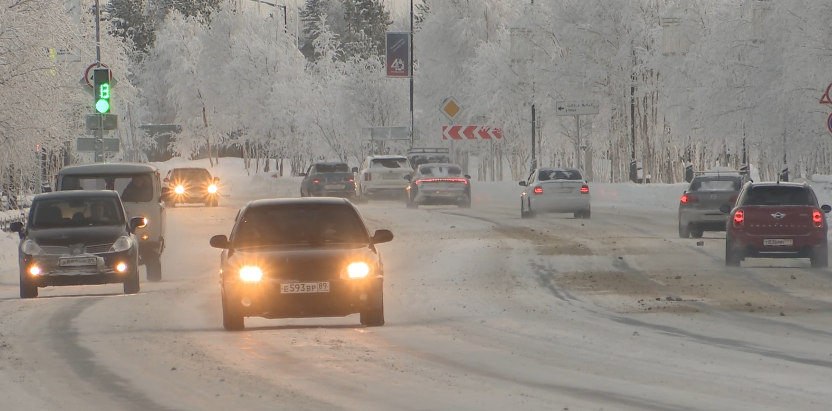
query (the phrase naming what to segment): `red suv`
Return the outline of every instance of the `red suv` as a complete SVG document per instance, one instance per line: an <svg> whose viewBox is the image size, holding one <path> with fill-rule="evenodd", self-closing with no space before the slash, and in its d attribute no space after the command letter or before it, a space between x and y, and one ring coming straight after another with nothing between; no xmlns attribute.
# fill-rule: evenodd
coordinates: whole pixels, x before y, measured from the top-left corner
<svg viewBox="0 0 832 411"><path fill-rule="evenodd" d="M827 226L825 214L831 212L832 208L828 205L819 206L817 198L812 188L807 184L785 183L756 183L750 182L744 186L733 209L728 205L724 205L719 209L725 213L729 213L726 230L726 266L738 266L746 257L767 258L810 258L812 267L828 267Z"/></svg>

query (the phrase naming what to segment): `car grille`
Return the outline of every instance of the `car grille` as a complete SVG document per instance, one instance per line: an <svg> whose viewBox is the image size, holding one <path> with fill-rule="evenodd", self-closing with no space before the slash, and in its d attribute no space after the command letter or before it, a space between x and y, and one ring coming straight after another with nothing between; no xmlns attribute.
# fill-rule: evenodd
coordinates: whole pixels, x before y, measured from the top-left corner
<svg viewBox="0 0 832 411"><path fill-rule="evenodd" d="M54 255L70 255L70 248L66 246L41 246L41 248L45 254ZM99 245L91 245L85 247L85 252L91 254L100 254L109 252L109 251L113 244L101 244Z"/></svg>

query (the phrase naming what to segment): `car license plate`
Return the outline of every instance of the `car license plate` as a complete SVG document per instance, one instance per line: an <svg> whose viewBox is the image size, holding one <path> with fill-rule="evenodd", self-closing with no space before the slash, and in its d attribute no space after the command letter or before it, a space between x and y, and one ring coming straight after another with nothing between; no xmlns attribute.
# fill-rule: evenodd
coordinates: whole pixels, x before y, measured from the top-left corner
<svg viewBox="0 0 832 411"><path fill-rule="evenodd" d="M572 192L572 188L561 188L557 190L557 192L562 193L570 193Z"/></svg>
<svg viewBox="0 0 832 411"><path fill-rule="evenodd" d="M324 186L326 187L324 188L329 189L339 189L343 188L343 185L339 184L329 184Z"/></svg>
<svg viewBox="0 0 832 411"><path fill-rule="evenodd" d="M281 284L281 294L307 293L326 293L330 292L329 282L315 282L313 283L295 283Z"/></svg>
<svg viewBox="0 0 832 411"><path fill-rule="evenodd" d="M764 239L764 243L762 243L766 246L792 246L793 244L793 239Z"/></svg>
<svg viewBox="0 0 832 411"><path fill-rule="evenodd" d="M74 258L59 258L59 265L62 267L85 266L92 266L97 264L97 257L78 257Z"/></svg>
<svg viewBox="0 0 832 411"><path fill-rule="evenodd" d="M398 175L394 174L384 174L383 177L383 179L395 179L400 178Z"/></svg>

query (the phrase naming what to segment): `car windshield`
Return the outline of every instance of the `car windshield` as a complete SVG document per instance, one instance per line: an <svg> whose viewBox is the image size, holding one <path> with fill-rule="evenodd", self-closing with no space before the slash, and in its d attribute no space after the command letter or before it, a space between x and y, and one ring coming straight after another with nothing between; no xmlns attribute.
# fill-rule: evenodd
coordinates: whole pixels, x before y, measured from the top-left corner
<svg viewBox="0 0 832 411"><path fill-rule="evenodd" d="M352 207L339 204L294 204L256 207L250 209L241 217L232 240L235 248L283 245L317 245L362 243L367 245L369 237L362 221Z"/></svg>
<svg viewBox="0 0 832 411"><path fill-rule="evenodd" d="M207 181L211 180L211 176L209 172L205 169L199 168L194 168L192 169L175 169L172 171L170 179L174 181Z"/></svg>
<svg viewBox="0 0 832 411"><path fill-rule="evenodd" d="M815 206L814 197L810 195L809 190L802 187L776 186L760 186L756 187L752 187L745 202L745 205L752 206L765 206L769 205L784 206Z"/></svg>
<svg viewBox="0 0 832 411"><path fill-rule="evenodd" d="M109 197L87 197L68 199L58 199L36 200L32 206L30 227L34 229L57 228L92 226L102 226L121 225L125 223L122 209L117 199Z"/></svg>
<svg viewBox="0 0 832 411"><path fill-rule="evenodd" d="M153 185L151 176L148 174L136 174L132 175L70 176L64 176L62 181L61 188L63 191L72 190L112 190L118 192L124 202L151 202L153 199Z"/></svg>
<svg viewBox="0 0 832 411"><path fill-rule="evenodd" d="M315 167L317 173L347 173L351 171L346 163L338 163L336 164L317 164Z"/></svg>
<svg viewBox="0 0 832 411"><path fill-rule="evenodd" d="M538 181L563 180L573 180L582 181L583 179L581 173L577 170L540 170L538 174Z"/></svg>
<svg viewBox="0 0 832 411"><path fill-rule="evenodd" d="M695 178L691 183L690 191L739 191L742 184L742 177L723 177L713 177Z"/></svg>
<svg viewBox="0 0 832 411"><path fill-rule="evenodd" d="M410 162L416 167L424 164L435 163L447 163L451 162L450 156L439 154L435 155L415 155L410 157Z"/></svg>
<svg viewBox="0 0 832 411"><path fill-rule="evenodd" d="M437 177L457 177L462 175L462 170L459 166L453 165L431 165L429 166L424 166L420 167L419 172L422 176Z"/></svg>
<svg viewBox="0 0 832 411"><path fill-rule="evenodd" d="M407 160L403 158L393 158L389 159L375 159L371 160L371 168L381 167L385 168L394 169L407 168Z"/></svg>

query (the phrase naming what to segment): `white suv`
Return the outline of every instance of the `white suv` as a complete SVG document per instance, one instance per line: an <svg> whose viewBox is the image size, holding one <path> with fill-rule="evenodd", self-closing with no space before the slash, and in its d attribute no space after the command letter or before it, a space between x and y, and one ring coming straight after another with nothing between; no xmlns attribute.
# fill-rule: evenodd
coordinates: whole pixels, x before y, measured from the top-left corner
<svg viewBox="0 0 832 411"><path fill-rule="evenodd" d="M366 201L372 198L378 198L384 196L391 198L403 199L406 195L406 188L410 182L405 177L410 175L413 171L409 161L405 156L397 155L378 155L365 158L357 179L357 193L361 201Z"/></svg>

